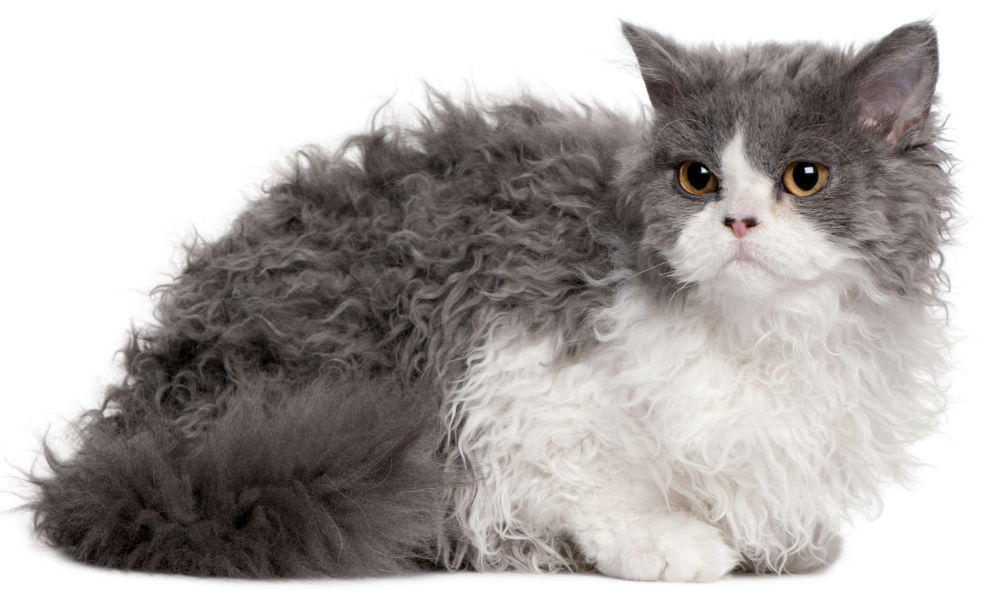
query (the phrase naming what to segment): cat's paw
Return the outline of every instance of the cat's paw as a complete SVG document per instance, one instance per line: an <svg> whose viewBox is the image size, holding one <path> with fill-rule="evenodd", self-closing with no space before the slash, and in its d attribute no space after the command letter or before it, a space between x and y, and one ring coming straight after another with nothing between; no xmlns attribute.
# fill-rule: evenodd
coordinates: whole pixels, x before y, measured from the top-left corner
<svg viewBox="0 0 991 600"><path fill-rule="evenodd" d="M739 559L738 554L728 546L717 529L711 525L692 519L660 519L648 524L639 519L613 531L600 531L588 538L586 553L598 570L604 574L624 579L646 581L691 582L709 582L717 580L733 569Z"/></svg>
<svg viewBox="0 0 991 600"><path fill-rule="evenodd" d="M822 535L819 545L812 547L808 547L797 553L789 555L784 565L784 571L790 573L805 573L821 571L829 567L837 558L842 550L842 538L832 535Z"/></svg>
<svg viewBox="0 0 991 600"><path fill-rule="evenodd" d="M659 579L672 582L709 582L717 580L734 568L739 561L739 555L727 545L718 529L711 525L693 520L663 536L658 546L666 557L666 565Z"/></svg>

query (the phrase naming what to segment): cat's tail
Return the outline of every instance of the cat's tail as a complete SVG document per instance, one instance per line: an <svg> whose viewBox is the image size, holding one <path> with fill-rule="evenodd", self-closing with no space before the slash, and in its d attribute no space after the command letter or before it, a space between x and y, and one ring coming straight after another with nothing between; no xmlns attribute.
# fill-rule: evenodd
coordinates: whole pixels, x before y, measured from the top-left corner
<svg viewBox="0 0 991 600"><path fill-rule="evenodd" d="M364 382L345 384L326 382L293 392L272 393L260 387L243 386L228 400L226 410L195 432L183 431L173 421L146 416L140 427L126 426L111 413L100 413L80 428L79 452L65 461L46 451L50 474L32 477L39 490L33 505L36 527L42 538L79 560L104 567L196 575L263 578L328 576L346 577L396 573L432 566L445 542L446 489L449 485L437 452L439 435L436 391L429 386L402 387L397 384Z"/></svg>

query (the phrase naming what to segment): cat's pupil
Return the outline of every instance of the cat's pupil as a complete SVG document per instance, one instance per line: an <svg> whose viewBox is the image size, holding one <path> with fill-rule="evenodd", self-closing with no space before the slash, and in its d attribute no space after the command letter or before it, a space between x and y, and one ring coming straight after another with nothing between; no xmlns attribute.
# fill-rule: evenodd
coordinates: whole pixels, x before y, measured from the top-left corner
<svg viewBox="0 0 991 600"><path fill-rule="evenodd" d="M800 162L795 165L792 175L795 185L800 189L804 191L809 191L817 186L819 179L818 167L814 163Z"/></svg>
<svg viewBox="0 0 991 600"><path fill-rule="evenodd" d="M703 190L709 185L712 175L706 166L698 162L693 162L687 167L686 176L688 183L697 190Z"/></svg>

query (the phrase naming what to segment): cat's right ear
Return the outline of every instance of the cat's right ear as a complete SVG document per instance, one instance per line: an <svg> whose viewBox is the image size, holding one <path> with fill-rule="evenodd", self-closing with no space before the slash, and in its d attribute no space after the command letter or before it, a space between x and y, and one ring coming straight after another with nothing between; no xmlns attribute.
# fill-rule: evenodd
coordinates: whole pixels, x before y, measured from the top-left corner
<svg viewBox="0 0 991 600"><path fill-rule="evenodd" d="M677 64L682 51L679 45L671 40L654 32L622 21L622 31L631 46L638 61L641 73L645 83L651 104L658 110L673 106L681 97L679 90L682 76Z"/></svg>

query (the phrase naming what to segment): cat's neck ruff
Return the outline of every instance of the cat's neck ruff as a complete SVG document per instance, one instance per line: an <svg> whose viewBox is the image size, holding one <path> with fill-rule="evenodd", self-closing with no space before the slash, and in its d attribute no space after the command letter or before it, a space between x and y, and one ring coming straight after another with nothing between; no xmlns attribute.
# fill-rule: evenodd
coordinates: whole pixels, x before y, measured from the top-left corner
<svg viewBox="0 0 991 600"><path fill-rule="evenodd" d="M513 535L536 544L556 532L557 517L532 516L530 497L541 497L541 514L554 514L589 489L653 481L657 502L691 512L721 527L739 551L760 569L790 569L795 556L822 558L827 540L818 532L835 531L852 512L872 509L881 482L901 479L911 461L906 447L932 429L942 398L934 380L942 365L939 327L909 306L879 305L850 285L855 269L844 276L801 285L774 299L719 297L704 289L689 289L682 300L664 300L633 279L618 289L613 304L594 317L597 346L588 356L564 365L555 357L562 349L553 338L532 339L510 328L493 327L486 342L469 358L467 375L452 396L452 410L461 414L459 444L462 456L485 472L484 491L460 502L461 521L484 557L494 532L521 527ZM547 473L572 472L563 465L573 462L581 482L546 484ZM560 444L532 443L552 438ZM542 560L555 564L550 552Z"/></svg>
<svg viewBox="0 0 991 600"><path fill-rule="evenodd" d="M673 320L682 323L691 322L710 331L713 340L744 354L760 341L810 349L837 334L837 330L857 322L866 330L880 326L886 315L917 311L918 307L895 301L878 290L869 275L856 260L842 260L828 273L811 280L775 278L773 282L742 283L735 277L720 277L688 285L680 285L665 294L655 294L639 283L629 284L617 292L615 305L601 313L605 325L631 302L637 306L636 314L647 323Z"/></svg>
<svg viewBox="0 0 991 600"><path fill-rule="evenodd" d="M903 479L912 460L905 452L908 444L930 432L943 403L939 382L944 362L942 329L926 308L907 302L877 303L858 283L866 280L852 264L838 275L801 283L772 298L733 296L702 286L689 292L681 304L666 303L632 283L618 292L615 304L600 315L601 355L594 359L613 366L617 381L631 390L627 401L638 399L645 435L661 438L659 453L677 465L672 476L654 474L667 492L687 501L696 512L722 524L744 553L777 569L779 559L804 547L817 556L824 551L813 534L823 526L835 531L852 510L871 510L881 482Z"/></svg>

